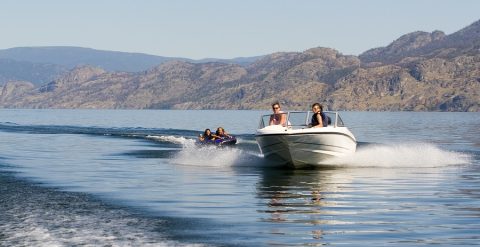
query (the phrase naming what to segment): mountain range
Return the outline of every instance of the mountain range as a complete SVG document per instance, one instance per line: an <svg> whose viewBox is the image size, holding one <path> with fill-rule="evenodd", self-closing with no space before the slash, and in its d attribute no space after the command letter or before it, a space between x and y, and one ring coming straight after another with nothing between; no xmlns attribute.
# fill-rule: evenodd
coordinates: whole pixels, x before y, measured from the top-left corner
<svg viewBox="0 0 480 247"><path fill-rule="evenodd" d="M214 59L195 61L190 59L162 57L143 54L101 51L91 49L71 47L35 47L0 50L0 86L3 82L0 97L0 108L64 108L163 109L265 109L277 100L287 109L308 109L313 102L321 102L330 110L391 111L480 111L480 20L470 25L449 35L437 30L431 33L418 31L406 34L384 47L374 48L356 56L342 54L334 49L318 47L301 52L280 52L257 57L226 60Z"/></svg>
<svg viewBox="0 0 480 247"><path fill-rule="evenodd" d="M138 72L146 70L165 62L174 60L185 61L194 63L215 62L231 63L243 65L247 65L262 56L230 59L221 59L209 58L198 60L176 57L167 57L136 53L98 50L89 48L60 46L52 46L50 47L19 47L0 50L0 82L19 80L26 80L38 85L52 81L77 66L86 65L95 66L110 71Z"/></svg>

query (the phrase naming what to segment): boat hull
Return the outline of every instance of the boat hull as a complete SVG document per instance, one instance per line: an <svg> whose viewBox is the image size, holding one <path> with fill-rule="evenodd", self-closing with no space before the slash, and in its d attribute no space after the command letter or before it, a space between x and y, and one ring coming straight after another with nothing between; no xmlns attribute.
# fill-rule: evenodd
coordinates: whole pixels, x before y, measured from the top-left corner
<svg viewBox="0 0 480 247"><path fill-rule="evenodd" d="M318 129L305 129L293 131L286 129L282 131L257 131L256 139L260 149L265 158L277 164L286 165L297 167L312 165L319 165L324 164L326 159L337 156L342 156L354 153L356 149L356 141L352 134L345 128L326 128Z"/></svg>

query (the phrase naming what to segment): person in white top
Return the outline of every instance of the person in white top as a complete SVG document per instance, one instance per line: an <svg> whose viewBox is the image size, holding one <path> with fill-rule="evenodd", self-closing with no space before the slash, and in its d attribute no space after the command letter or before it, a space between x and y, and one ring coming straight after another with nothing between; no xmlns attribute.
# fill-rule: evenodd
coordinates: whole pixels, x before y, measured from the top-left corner
<svg viewBox="0 0 480 247"><path fill-rule="evenodd" d="M272 108L273 114L271 114L270 118L269 125L280 125L285 126L286 124L286 114L281 111L281 108L279 102L276 102L272 104Z"/></svg>

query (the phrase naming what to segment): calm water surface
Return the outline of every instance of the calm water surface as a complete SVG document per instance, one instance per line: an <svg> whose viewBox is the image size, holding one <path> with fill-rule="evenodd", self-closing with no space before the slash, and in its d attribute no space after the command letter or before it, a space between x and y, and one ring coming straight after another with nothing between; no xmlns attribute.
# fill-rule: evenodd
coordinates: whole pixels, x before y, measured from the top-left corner
<svg viewBox="0 0 480 247"><path fill-rule="evenodd" d="M0 246L191 246L319 246L323 245L370 246L477 245L480 241L480 113L344 112L341 117L360 142L356 155L331 161L331 165L298 170L269 167L260 154L253 135L262 111L58 110L0 110ZM203 129L219 127L237 136L240 142L232 148L199 148L194 145L195 138Z"/></svg>

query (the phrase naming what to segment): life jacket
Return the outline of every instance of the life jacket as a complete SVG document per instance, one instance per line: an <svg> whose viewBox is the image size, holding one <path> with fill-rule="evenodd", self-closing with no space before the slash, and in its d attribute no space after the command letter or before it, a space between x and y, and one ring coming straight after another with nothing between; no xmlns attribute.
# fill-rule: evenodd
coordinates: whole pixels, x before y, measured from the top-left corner
<svg viewBox="0 0 480 247"><path fill-rule="evenodd" d="M319 125L319 123L317 119L317 114L320 114L322 121L322 123L323 127L327 127L329 123L330 125L331 123L331 119L325 113L321 112L322 113L317 113L313 114L311 123L313 127L314 126Z"/></svg>
<svg viewBox="0 0 480 247"><path fill-rule="evenodd" d="M331 125L331 118L328 116L323 112L320 113L322 118L323 127L327 127L330 123Z"/></svg>
<svg viewBox="0 0 480 247"><path fill-rule="evenodd" d="M320 124L319 123L317 119L317 115L321 113L314 113L312 116L311 122L312 126L316 126Z"/></svg>
<svg viewBox="0 0 480 247"><path fill-rule="evenodd" d="M212 133L209 134L211 135L204 135L206 134L203 135L204 141L205 142L213 141L214 137Z"/></svg>

